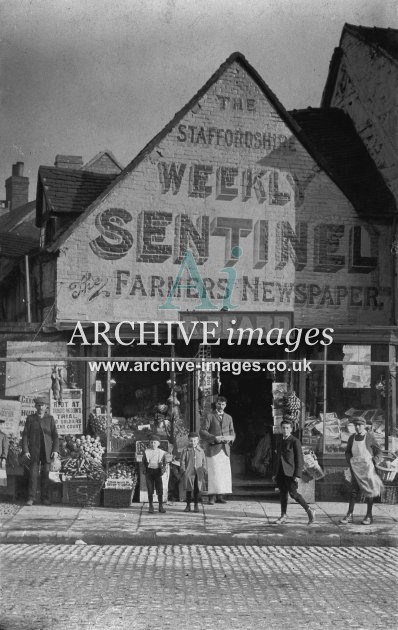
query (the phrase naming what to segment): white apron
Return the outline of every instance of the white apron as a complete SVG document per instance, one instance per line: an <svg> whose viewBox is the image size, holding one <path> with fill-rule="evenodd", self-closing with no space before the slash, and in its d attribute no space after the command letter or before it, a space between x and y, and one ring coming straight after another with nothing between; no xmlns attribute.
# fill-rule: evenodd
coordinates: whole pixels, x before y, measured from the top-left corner
<svg viewBox="0 0 398 630"><path fill-rule="evenodd" d="M232 494L232 481L231 474L230 459L222 449L217 455L207 458L208 482L208 495L219 494Z"/></svg>
<svg viewBox="0 0 398 630"><path fill-rule="evenodd" d="M376 473L371 454L366 447L365 440L357 441L354 439L352 447L352 456L350 463L354 475L362 494L367 498L376 497L380 495L384 487L380 478Z"/></svg>

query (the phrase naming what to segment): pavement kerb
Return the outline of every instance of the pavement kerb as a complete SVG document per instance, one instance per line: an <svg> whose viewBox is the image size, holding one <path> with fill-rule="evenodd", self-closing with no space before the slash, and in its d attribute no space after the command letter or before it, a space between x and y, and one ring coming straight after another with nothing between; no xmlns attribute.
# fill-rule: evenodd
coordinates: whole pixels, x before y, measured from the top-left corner
<svg viewBox="0 0 398 630"><path fill-rule="evenodd" d="M220 533L208 534L199 533L181 534L163 532L139 533L124 532L106 533L65 532L36 530L36 531L14 531L0 532L0 544L58 544L72 545L80 543L90 545L117 545L140 546L175 545L240 546L273 546L336 547L398 547L398 535L358 534L345 532L341 533L320 533L312 532L301 535L275 532L267 532L248 534Z"/></svg>

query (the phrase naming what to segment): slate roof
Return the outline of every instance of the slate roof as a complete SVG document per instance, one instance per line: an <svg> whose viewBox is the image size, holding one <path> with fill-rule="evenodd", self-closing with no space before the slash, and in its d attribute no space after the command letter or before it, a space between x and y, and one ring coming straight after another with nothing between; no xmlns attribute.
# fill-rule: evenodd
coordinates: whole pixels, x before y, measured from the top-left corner
<svg viewBox="0 0 398 630"><path fill-rule="evenodd" d="M349 32L363 41L381 49L398 62L398 29L371 27L366 27L353 25L346 23L343 30Z"/></svg>
<svg viewBox="0 0 398 630"><path fill-rule="evenodd" d="M39 230L35 227L36 207L36 201L31 201L24 205L7 213L0 217L0 232L11 232L19 236L29 237L39 239Z"/></svg>
<svg viewBox="0 0 398 630"><path fill-rule="evenodd" d="M0 257L14 258L18 258L37 248L38 244L38 239L18 236L17 234L0 232Z"/></svg>
<svg viewBox="0 0 398 630"><path fill-rule="evenodd" d="M349 115L337 108L310 108L302 110L292 110L290 114L326 162L334 180L354 206L361 216L390 216L396 213L396 203L393 195L387 186L357 132Z"/></svg>
<svg viewBox="0 0 398 630"><path fill-rule="evenodd" d="M102 193L103 193L115 178L116 174L106 174L94 173L89 171L40 166L38 175L37 206L36 226L41 226L43 218L43 206L42 202L43 192L45 197L48 211L57 214L74 214L78 215L84 212L87 207Z"/></svg>

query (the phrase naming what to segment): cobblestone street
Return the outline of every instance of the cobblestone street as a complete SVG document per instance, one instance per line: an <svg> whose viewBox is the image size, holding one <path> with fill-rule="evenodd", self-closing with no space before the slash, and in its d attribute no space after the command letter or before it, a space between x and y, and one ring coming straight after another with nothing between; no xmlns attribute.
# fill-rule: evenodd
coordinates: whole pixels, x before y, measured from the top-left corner
<svg viewBox="0 0 398 630"><path fill-rule="evenodd" d="M181 630L247 629L252 628L313 629L320 628L377 630L396 627L398 622L397 585L398 550L383 548L258 547L254 546L216 547L194 545L137 547L123 546L1 545L1 630L23 630L132 629L177 628Z"/></svg>

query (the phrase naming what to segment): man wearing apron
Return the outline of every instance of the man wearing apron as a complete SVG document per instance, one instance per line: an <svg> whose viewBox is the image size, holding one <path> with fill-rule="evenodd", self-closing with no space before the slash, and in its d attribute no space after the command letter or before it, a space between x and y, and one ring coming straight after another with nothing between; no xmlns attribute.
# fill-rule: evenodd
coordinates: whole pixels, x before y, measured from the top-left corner
<svg viewBox="0 0 398 630"><path fill-rule="evenodd" d="M206 441L206 450L208 477L208 501L210 505L214 504L214 495L216 495L216 503L227 503L223 495L232 493L232 482L230 460L230 445L235 439L235 433L231 416L224 412L227 402L225 397L219 396L216 401L216 410L207 417L200 432L200 437Z"/></svg>
<svg viewBox="0 0 398 630"><path fill-rule="evenodd" d="M375 470L374 462L380 459L381 449L377 443L372 433L367 432L365 426L365 420L362 418L355 418L354 422L355 428L355 433L349 437L345 453L346 459L350 467L351 475L351 493L347 515L339 522L345 524L353 522L353 512L355 504L361 495L364 496L367 504L367 510L365 518L362 520L362 524L368 525L373 522L372 510L374 498L380 495L383 485Z"/></svg>

